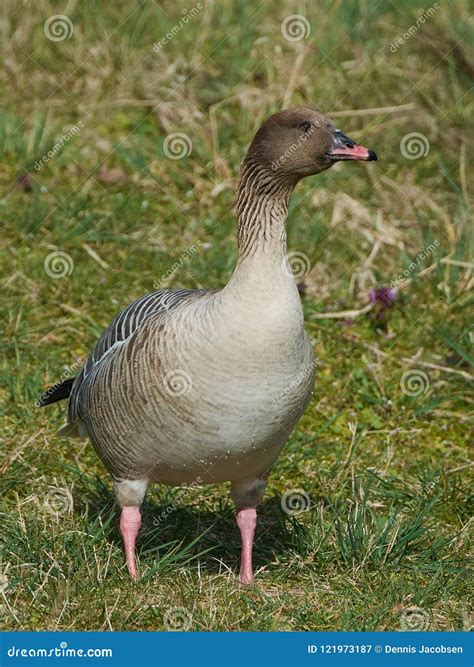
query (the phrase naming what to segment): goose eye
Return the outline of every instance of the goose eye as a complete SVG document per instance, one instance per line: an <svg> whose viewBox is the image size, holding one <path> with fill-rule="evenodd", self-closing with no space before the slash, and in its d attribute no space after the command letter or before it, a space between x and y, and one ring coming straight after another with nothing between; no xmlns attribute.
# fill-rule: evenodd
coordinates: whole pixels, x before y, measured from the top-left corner
<svg viewBox="0 0 474 667"><path fill-rule="evenodd" d="M309 132L309 131L311 128L311 124L309 121L305 121L301 123L300 123L298 127L301 131L305 132Z"/></svg>

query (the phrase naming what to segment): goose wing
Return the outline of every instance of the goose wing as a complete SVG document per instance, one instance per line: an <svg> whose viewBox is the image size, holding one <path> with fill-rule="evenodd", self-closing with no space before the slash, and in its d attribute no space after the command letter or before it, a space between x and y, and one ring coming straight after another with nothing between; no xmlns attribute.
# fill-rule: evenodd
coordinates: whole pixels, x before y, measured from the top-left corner
<svg viewBox="0 0 474 667"><path fill-rule="evenodd" d="M124 342L138 330L150 317L162 312L167 312L189 297L199 295L209 290L178 289L174 290L159 291L148 294L135 301L126 308L116 317L97 343L78 376L76 377L71 389L68 413L68 423L72 424L80 419L79 408L79 400L81 388L95 366L102 361L107 354L115 347Z"/></svg>

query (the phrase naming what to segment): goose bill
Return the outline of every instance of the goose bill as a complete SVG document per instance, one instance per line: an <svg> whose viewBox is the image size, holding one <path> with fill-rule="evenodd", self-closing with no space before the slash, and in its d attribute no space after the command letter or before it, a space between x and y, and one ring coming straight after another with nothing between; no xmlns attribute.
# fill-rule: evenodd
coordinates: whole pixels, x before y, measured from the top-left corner
<svg viewBox="0 0 474 667"><path fill-rule="evenodd" d="M358 144L338 130L333 133L333 145L327 153L328 158L333 161L352 160L375 161L377 160L377 156L375 152L363 146Z"/></svg>

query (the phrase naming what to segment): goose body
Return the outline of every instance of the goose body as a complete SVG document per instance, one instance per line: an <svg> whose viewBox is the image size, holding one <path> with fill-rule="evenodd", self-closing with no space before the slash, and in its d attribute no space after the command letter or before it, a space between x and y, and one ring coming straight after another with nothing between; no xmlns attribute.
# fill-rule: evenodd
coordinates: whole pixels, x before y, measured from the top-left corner
<svg viewBox="0 0 474 667"><path fill-rule="evenodd" d="M129 479L176 484L196 482L208 483L257 478L270 469L307 404L312 390L314 371L313 353L303 327L303 315L295 282L281 266L281 281L263 292L251 279L246 285L238 273L227 287L217 292L163 292L150 295L158 307L155 313L146 313L146 298L142 306L145 311L135 330L122 341L115 339L74 386L70 403L70 419L82 433L90 437L99 456L116 481Z"/></svg>
<svg viewBox="0 0 474 667"><path fill-rule="evenodd" d="M302 307L286 255L285 225L290 196L299 178L327 169L338 159L375 159L375 155L343 136L322 113L303 108L277 113L257 133L242 168L237 199L239 261L229 282L222 290L168 290L146 295L126 308L103 335L71 388L68 423L60 432L64 435L88 436L101 460L114 479L117 498L122 508L121 527L130 575L137 576L133 546L140 526L139 508L149 482L175 484L232 482L231 494L237 506L237 520L242 536L241 580L246 584L253 580L251 553L256 520L256 507L263 496L266 479L288 437L309 402L313 388L315 364L311 345L305 332ZM292 153L287 142L308 135L302 146Z"/></svg>

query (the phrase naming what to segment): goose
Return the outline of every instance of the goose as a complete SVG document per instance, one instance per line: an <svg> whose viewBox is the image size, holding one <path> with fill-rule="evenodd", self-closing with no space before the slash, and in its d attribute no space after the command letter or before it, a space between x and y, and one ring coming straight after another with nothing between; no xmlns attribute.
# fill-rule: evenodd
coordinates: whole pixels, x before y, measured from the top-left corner
<svg viewBox="0 0 474 667"><path fill-rule="evenodd" d="M286 251L286 221L290 196L300 179L322 172L341 160L377 160L376 154L344 135L325 114L316 109L294 108L275 113L258 129L242 164L236 197L238 260L230 279L223 289L174 289L157 291L139 298L122 311L101 337L78 375L53 386L41 396L40 406L69 398L67 424L58 431L59 436L88 437L112 479L121 514L120 525L128 571L133 579L139 578L134 547L141 524L140 508L149 483L176 485L231 483L231 497L236 507L236 520L241 536L240 582L247 585L253 582L252 550L257 519L257 507L264 496L266 480L290 434L311 400L316 366L311 343L305 332L302 307Z"/></svg>

